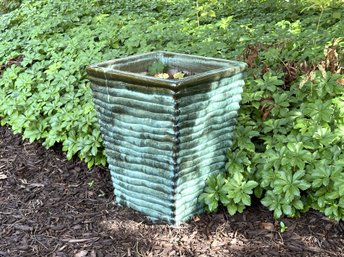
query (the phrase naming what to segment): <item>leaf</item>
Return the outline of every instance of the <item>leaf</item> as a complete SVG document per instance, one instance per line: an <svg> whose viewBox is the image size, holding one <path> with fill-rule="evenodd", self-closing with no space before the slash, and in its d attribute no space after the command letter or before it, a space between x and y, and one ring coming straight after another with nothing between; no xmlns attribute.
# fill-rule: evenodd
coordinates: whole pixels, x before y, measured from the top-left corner
<svg viewBox="0 0 344 257"><path fill-rule="evenodd" d="M230 204L228 205L227 206L227 211L230 215L234 215L237 211L238 210L236 205Z"/></svg>
<svg viewBox="0 0 344 257"><path fill-rule="evenodd" d="M154 76L154 77L164 79L168 79L169 77L170 76L166 73L156 73Z"/></svg>
<svg viewBox="0 0 344 257"><path fill-rule="evenodd" d="M329 128L318 128L313 137L316 139L318 139L322 145L327 146L331 145L337 138L337 135L332 133Z"/></svg>
<svg viewBox="0 0 344 257"><path fill-rule="evenodd" d="M216 199L216 193L202 193L199 198L199 201L205 203L208 210L208 211L212 212L216 210L218 206L218 201Z"/></svg>
<svg viewBox="0 0 344 257"><path fill-rule="evenodd" d="M339 201L338 206L344 209L344 197L341 197Z"/></svg>
<svg viewBox="0 0 344 257"><path fill-rule="evenodd" d="M279 204L278 201L275 201L275 197L274 193L271 191L267 191L267 192L264 197L261 201L261 202L264 206L269 208L269 210L274 210L277 205ZM278 200L278 198L276 197L277 199L276 200Z"/></svg>
<svg viewBox="0 0 344 257"><path fill-rule="evenodd" d="M233 183L234 181L236 185L241 185L243 178L242 174L239 172L235 172L232 179L233 179Z"/></svg>
<svg viewBox="0 0 344 257"><path fill-rule="evenodd" d="M305 181L301 181L297 184L298 188L300 188L301 190L305 190L304 191L311 187L311 184Z"/></svg>
<svg viewBox="0 0 344 257"><path fill-rule="evenodd" d="M163 74L166 69L167 68L165 64L160 61L157 61L153 62L149 67L148 65L147 71L149 75L154 76L157 74Z"/></svg>
<svg viewBox="0 0 344 257"><path fill-rule="evenodd" d="M281 233L284 233L287 229L287 227L281 220L280 225L280 229Z"/></svg>
<svg viewBox="0 0 344 257"><path fill-rule="evenodd" d="M183 79L185 74L181 72L176 72L178 73L173 74L173 78L176 79Z"/></svg>
<svg viewBox="0 0 344 257"><path fill-rule="evenodd" d="M87 163L88 170L89 169L91 169L93 167L95 159L93 158L91 158Z"/></svg>
<svg viewBox="0 0 344 257"><path fill-rule="evenodd" d="M220 192L220 199L219 199L221 203L225 206L229 204L231 201L229 197L227 196L226 192Z"/></svg>
<svg viewBox="0 0 344 257"><path fill-rule="evenodd" d="M233 190L228 190L227 193L227 197L230 199L235 199L233 198L237 197L237 192Z"/></svg>
<svg viewBox="0 0 344 257"><path fill-rule="evenodd" d="M334 191L335 192L330 192L326 194L325 193L325 198L329 200L334 200L339 198L339 196L338 192Z"/></svg>
<svg viewBox="0 0 344 257"><path fill-rule="evenodd" d="M318 206L321 208L325 207L326 201L325 202L325 197L318 197L317 202Z"/></svg>
<svg viewBox="0 0 344 257"><path fill-rule="evenodd" d="M282 215L283 213L281 209L281 207L277 207L274 211L274 217L275 219L279 219Z"/></svg>
<svg viewBox="0 0 344 257"><path fill-rule="evenodd" d="M341 19L341 13L339 12L333 12L332 17L335 19L339 19L337 20Z"/></svg>
<svg viewBox="0 0 344 257"><path fill-rule="evenodd" d="M246 182L243 187L245 193L247 194L251 194L253 193L253 189L258 186L258 183L255 181L249 180L251 181Z"/></svg>
<svg viewBox="0 0 344 257"><path fill-rule="evenodd" d="M218 175L216 174L212 174L214 175L210 175L207 179L207 183L208 187L212 189L212 190L216 190L217 182L217 177Z"/></svg>
<svg viewBox="0 0 344 257"><path fill-rule="evenodd" d="M245 205L241 204L240 204L238 205L237 206L237 210L239 213L243 213L244 209L245 209Z"/></svg>
<svg viewBox="0 0 344 257"><path fill-rule="evenodd" d="M299 180L303 178L305 174L305 171L303 170L299 170L295 173L294 173L293 177L293 181L295 181Z"/></svg>
<svg viewBox="0 0 344 257"><path fill-rule="evenodd" d="M25 129L23 136L24 138L29 139L30 144L31 143L36 140L40 138L41 136L41 134L39 130L34 129L30 130L32 129L27 129L26 131Z"/></svg>
<svg viewBox="0 0 344 257"><path fill-rule="evenodd" d="M235 194L233 198L233 200L235 204L240 204L238 203L242 202L242 195L237 193L236 191Z"/></svg>
<svg viewBox="0 0 344 257"><path fill-rule="evenodd" d="M251 199L249 195L245 194L243 194L242 197L242 203L247 206L250 206L251 204Z"/></svg>
<svg viewBox="0 0 344 257"><path fill-rule="evenodd" d="M213 201L209 202L208 206L208 210L211 212L213 212L217 210L218 206L218 202L216 201Z"/></svg>
<svg viewBox="0 0 344 257"><path fill-rule="evenodd" d="M282 207L283 213L288 216L291 216L293 212L292 209L291 205L289 204L283 204Z"/></svg>
<svg viewBox="0 0 344 257"><path fill-rule="evenodd" d="M299 199L294 199L294 202L293 200L292 204L294 208L299 210L303 210L304 206L303 202Z"/></svg>
<svg viewBox="0 0 344 257"><path fill-rule="evenodd" d="M254 193L255 197L260 199L261 197L262 199L263 191L262 187L258 186L254 189Z"/></svg>
<svg viewBox="0 0 344 257"><path fill-rule="evenodd" d="M217 188L222 188L224 185L225 183L226 185L227 181L225 178L223 173L220 173L216 176Z"/></svg>

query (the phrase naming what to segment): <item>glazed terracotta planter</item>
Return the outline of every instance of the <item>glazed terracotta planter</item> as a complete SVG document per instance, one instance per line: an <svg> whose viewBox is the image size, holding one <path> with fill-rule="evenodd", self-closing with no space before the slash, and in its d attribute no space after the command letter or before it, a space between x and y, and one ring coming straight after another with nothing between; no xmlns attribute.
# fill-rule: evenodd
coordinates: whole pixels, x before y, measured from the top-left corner
<svg viewBox="0 0 344 257"><path fill-rule="evenodd" d="M240 62L160 51L118 59L92 65L87 70L91 81L94 100L116 196L116 203L127 206L144 213L153 220L159 220L174 224L185 221L203 210L203 206L199 204L198 198L204 187L206 178L213 173L224 171L226 159L225 153L230 147L243 85L243 73L247 64ZM177 80L157 78L144 73L154 61L160 61L172 69L187 71L192 75Z"/></svg>

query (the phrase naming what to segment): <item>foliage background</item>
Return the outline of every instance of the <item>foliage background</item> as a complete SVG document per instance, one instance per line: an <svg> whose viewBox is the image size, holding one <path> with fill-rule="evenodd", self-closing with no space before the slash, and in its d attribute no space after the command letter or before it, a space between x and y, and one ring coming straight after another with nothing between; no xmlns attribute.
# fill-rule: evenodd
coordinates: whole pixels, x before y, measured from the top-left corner
<svg viewBox="0 0 344 257"><path fill-rule="evenodd" d="M92 166L106 163L89 84L85 71L87 65L101 61L129 55L157 50L165 50L246 61L249 65L248 74L236 131L236 141L229 152L226 173L209 178L207 187L201 199L210 211L215 211L219 205L225 206L229 213L241 212L251 201L252 194L261 199L262 203L274 212L276 219L282 215L293 216L312 208L322 211L328 216L337 219L344 218L344 148L343 43L343 1L310 0L306 1L281 1L263 0L243 1L217 0L205 1L167 0L138 1L112 0L105 1L87 0L54 1L50 0L23 0L19 8L20 1L4 1L0 6L0 11L9 13L0 16L0 116L2 125L7 124L30 141L39 140L48 148L59 143L69 159L76 155Z"/></svg>
<svg viewBox="0 0 344 257"><path fill-rule="evenodd" d="M20 0L2 0L0 3L0 14L3 13L7 13L19 7L22 1Z"/></svg>

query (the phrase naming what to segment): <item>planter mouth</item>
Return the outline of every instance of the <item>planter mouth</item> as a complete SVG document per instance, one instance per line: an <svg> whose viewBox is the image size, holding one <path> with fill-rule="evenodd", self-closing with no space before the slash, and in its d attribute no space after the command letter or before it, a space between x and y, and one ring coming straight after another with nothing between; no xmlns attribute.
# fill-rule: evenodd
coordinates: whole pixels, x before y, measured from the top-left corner
<svg viewBox="0 0 344 257"><path fill-rule="evenodd" d="M244 71L247 67L247 63L236 61L231 61L223 59L206 57L162 51L148 53L135 55L128 57L107 61L92 65L87 68L87 72L92 80L92 77L101 78L107 80L114 80L146 86L150 86L178 90L193 85L212 81L216 81L223 77L231 76ZM153 63L158 61L166 65L170 69L185 70L193 74L180 79L167 79L159 78L145 74L149 66Z"/></svg>

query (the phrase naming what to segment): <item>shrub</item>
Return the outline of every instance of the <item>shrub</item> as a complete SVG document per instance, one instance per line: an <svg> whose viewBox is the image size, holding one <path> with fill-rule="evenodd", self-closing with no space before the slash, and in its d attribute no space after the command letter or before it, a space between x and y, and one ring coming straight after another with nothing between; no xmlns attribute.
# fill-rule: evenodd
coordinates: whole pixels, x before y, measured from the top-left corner
<svg viewBox="0 0 344 257"><path fill-rule="evenodd" d="M344 29L341 19L343 12L339 2L335 1L329 6L308 6L298 1L221 1L188 1L184 0L166 1L114 0L110 1L82 0L59 1L43 0L24 0L20 7L0 17L0 116L2 125L7 124L31 141L40 140L48 148L59 142L69 159L77 155L91 166L95 164L105 165L106 161L92 100L92 96L85 69L89 64L118 57L160 49L200 55L244 60L250 65L236 132L236 140L228 155L227 172L210 178L205 192L201 197L210 210L214 211L221 204L227 207L229 213L241 212L250 203L253 192L278 218L282 215L294 216L313 207L336 219L342 218L344 209L343 174L343 142L344 120L342 67L343 39L335 39Z"/></svg>

